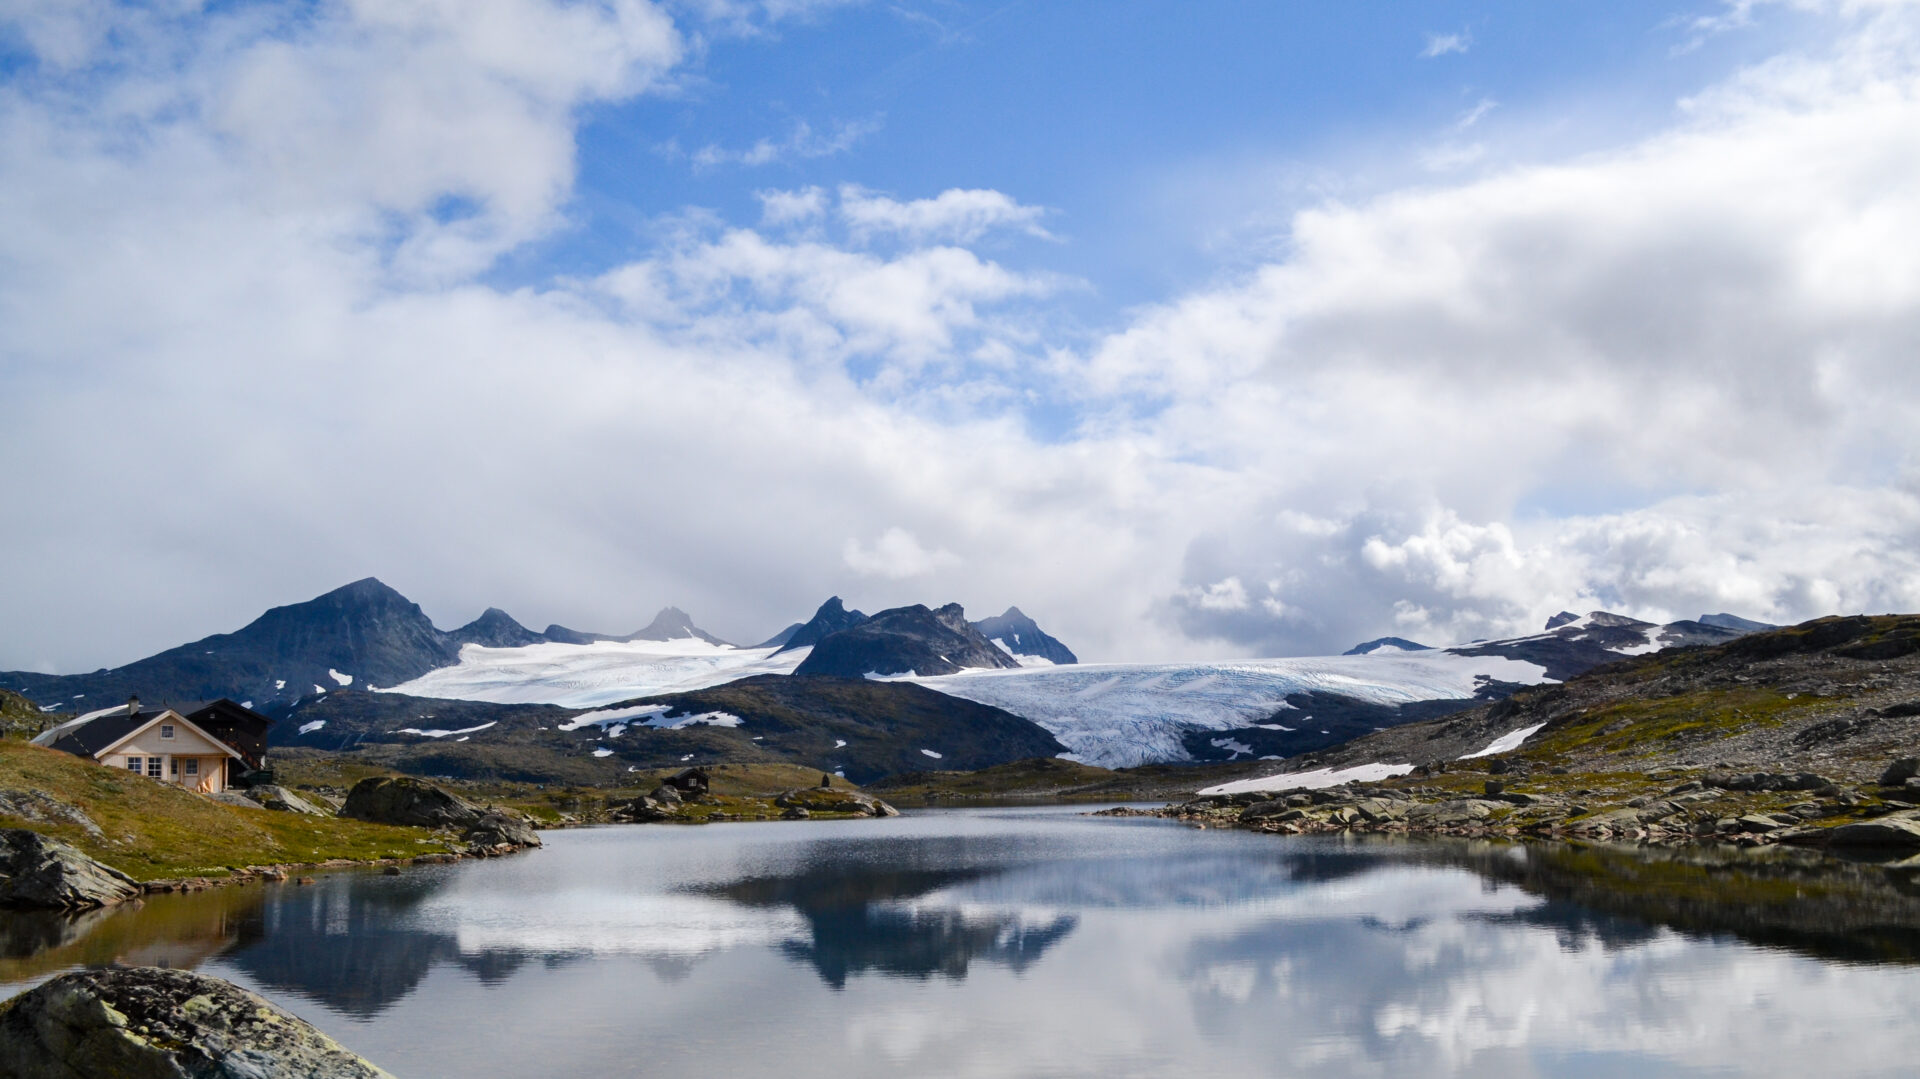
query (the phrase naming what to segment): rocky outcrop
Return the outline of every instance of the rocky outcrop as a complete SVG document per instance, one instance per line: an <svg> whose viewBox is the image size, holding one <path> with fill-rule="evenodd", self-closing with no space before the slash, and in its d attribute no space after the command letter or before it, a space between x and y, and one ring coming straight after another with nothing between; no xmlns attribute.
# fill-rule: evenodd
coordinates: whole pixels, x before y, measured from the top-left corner
<svg viewBox="0 0 1920 1079"><path fill-rule="evenodd" d="M125 874L92 859L70 844L23 829L0 829L0 906L64 909L82 909L115 904L139 895L142 888Z"/></svg>
<svg viewBox="0 0 1920 1079"><path fill-rule="evenodd" d="M15 790L0 790L0 815L10 816L34 823L76 824L94 838L101 838L103 833L99 825L81 809L36 790Z"/></svg>
<svg viewBox="0 0 1920 1079"><path fill-rule="evenodd" d="M130 1079L381 1079L385 1072L347 1050L303 1020L223 980L182 971L153 968L116 968L67 974L7 1002L0 1014L0 1073L16 1079L83 1079L97 1076Z"/></svg>
<svg viewBox="0 0 1920 1079"><path fill-rule="evenodd" d="M496 808L484 809L461 797L423 780L404 777L371 777L355 784L337 815L377 823L454 831L475 851L485 853L542 845L529 822L520 814Z"/></svg>
<svg viewBox="0 0 1920 1079"><path fill-rule="evenodd" d="M819 813L849 813L872 817L899 817L899 811L884 801L860 791L815 787L787 790L774 799L775 806L788 810L803 810L808 816ZM805 819L803 816L788 819Z"/></svg>

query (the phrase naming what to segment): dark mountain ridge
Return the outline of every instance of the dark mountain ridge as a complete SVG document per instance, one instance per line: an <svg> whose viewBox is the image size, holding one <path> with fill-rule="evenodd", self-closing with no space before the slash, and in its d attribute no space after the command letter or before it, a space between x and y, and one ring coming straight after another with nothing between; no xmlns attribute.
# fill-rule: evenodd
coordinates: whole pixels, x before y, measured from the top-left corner
<svg viewBox="0 0 1920 1079"><path fill-rule="evenodd" d="M924 676L948 674L969 668L1015 668L1019 664L973 628L960 605L954 602L935 610L919 604L885 610L860 623L827 635L814 645L811 653L793 672L800 677L823 675L846 678L913 673Z"/></svg>

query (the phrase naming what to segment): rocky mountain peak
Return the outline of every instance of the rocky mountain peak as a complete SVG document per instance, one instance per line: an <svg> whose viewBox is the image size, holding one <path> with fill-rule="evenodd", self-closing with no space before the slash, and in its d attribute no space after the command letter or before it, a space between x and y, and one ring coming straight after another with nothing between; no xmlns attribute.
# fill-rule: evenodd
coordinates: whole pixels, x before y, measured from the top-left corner
<svg viewBox="0 0 1920 1079"><path fill-rule="evenodd" d="M973 627L981 636L993 641L1013 655L1042 660L1054 664L1077 664L1077 656L1061 642L1046 633L1028 616L1016 606L1010 606L1005 613L973 623Z"/></svg>
<svg viewBox="0 0 1920 1079"><path fill-rule="evenodd" d="M698 628L686 612L674 606L669 606L662 609L646 627L630 635L627 640L665 641L692 638L700 639L712 644L723 645L728 643Z"/></svg>
<svg viewBox="0 0 1920 1079"><path fill-rule="evenodd" d="M490 647L517 647L547 641L547 637L526 628L505 611L496 607L489 607L475 620L448 635L459 645L474 644Z"/></svg>
<svg viewBox="0 0 1920 1079"><path fill-rule="evenodd" d="M1403 638L1388 636L1360 643L1342 654L1350 656L1371 654L1377 652L1431 651L1431 647Z"/></svg>
<svg viewBox="0 0 1920 1079"><path fill-rule="evenodd" d="M792 628L783 639L777 638L768 644L777 644L779 651L814 646L829 635L865 622L869 617L858 610L847 610L839 596L832 596L821 604L809 621Z"/></svg>

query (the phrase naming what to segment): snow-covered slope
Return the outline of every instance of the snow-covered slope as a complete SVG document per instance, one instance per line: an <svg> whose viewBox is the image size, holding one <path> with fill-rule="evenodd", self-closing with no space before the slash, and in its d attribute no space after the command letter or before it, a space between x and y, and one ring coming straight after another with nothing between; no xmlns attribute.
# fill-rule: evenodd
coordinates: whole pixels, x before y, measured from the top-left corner
<svg viewBox="0 0 1920 1079"><path fill-rule="evenodd" d="M1001 670L972 670L950 675L907 679L947 694L1006 709L1045 727L1080 760L1109 768L1187 759L1181 736L1193 730L1232 730L1270 721L1285 708L1288 694L1319 691L1384 704L1472 697L1483 679L1531 684L1547 680L1541 665L1497 656L1464 656L1440 651L1332 657L1255 660L1210 664L1128 665L1099 664Z"/></svg>
<svg viewBox="0 0 1920 1079"><path fill-rule="evenodd" d="M771 648L738 648L685 637L673 640L596 641L584 644L543 643L507 649L468 645L461 648L458 663L385 690L417 696L509 703L549 703L572 707L589 707L651 695L702 689L758 674L789 674L811 651L802 647L777 654Z"/></svg>

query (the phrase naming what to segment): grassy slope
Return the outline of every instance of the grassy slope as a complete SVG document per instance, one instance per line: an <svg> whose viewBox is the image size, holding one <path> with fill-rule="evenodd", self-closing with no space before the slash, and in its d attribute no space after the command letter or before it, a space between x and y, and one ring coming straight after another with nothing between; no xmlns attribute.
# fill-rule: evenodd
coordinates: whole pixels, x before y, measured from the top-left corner
<svg viewBox="0 0 1920 1079"><path fill-rule="evenodd" d="M29 828L68 841L95 858L140 880L193 876L221 876L231 868L256 865L407 856L453 848L425 830L393 827L349 820L226 806L184 790L101 766L67 754L10 739L0 741L0 791L37 791L79 810L101 828L97 838L79 823L59 820L32 821L0 814L0 826Z"/></svg>

